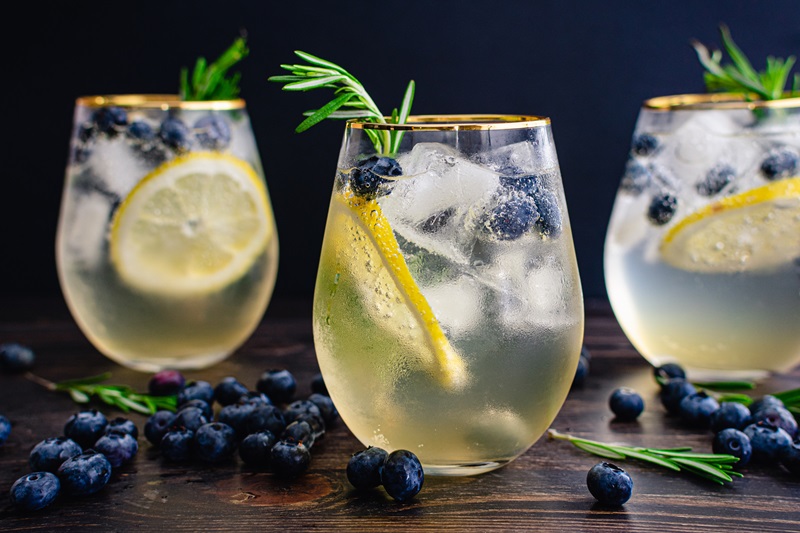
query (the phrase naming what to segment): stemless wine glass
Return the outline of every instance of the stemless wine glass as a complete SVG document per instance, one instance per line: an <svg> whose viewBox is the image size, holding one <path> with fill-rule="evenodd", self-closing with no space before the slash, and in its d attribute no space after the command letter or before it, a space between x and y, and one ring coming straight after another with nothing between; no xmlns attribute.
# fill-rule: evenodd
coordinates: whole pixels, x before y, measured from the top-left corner
<svg viewBox="0 0 800 533"><path fill-rule="evenodd" d="M609 298L619 322L633 345L655 366L674 361L686 367L691 376L703 379L756 378L789 369L800 361L800 104L800 98L754 102L732 94L662 96L645 102L636 125L630 157L616 197L605 243L605 274Z"/></svg>
<svg viewBox="0 0 800 533"><path fill-rule="evenodd" d="M402 126L348 121L336 173L316 283L313 312L313 330L319 364L328 390L344 422L363 444L415 452L428 474L467 475L493 470L522 454L544 433L564 402L577 366L583 335L583 301L559 167L548 119L538 116L416 116ZM390 157L376 152L376 145L396 147Z"/></svg>
<svg viewBox="0 0 800 533"><path fill-rule="evenodd" d="M277 271L278 243L273 214L256 145L244 101L181 101L175 95L115 95L83 97L76 101L72 148L67 170L57 237L57 267L62 290L75 320L95 347L114 361L142 371L206 367L227 357L248 338L262 317L271 296Z"/></svg>

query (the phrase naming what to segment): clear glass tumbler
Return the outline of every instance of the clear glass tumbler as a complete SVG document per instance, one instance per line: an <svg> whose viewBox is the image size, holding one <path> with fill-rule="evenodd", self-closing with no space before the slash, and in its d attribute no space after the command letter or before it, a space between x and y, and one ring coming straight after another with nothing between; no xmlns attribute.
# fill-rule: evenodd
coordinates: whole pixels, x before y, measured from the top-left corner
<svg viewBox="0 0 800 533"><path fill-rule="evenodd" d="M57 236L57 268L64 297L78 325L97 349L116 362L143 371L206 367L227 357L249 337L263 316L275 283L278 255L278 242L272 210L244 100L185 102L172 95L116 95L83 97L76 101L71 153L67 169Z"/></svg>
<svg viewBox="0 0 800 533"><path fill-rule="evenodd" d="M621 326L636 349L655 366L674 361L687 368L691 377L703 379L754 378L787 370L800 362L800 97L761 103L730 94L662 96L645 102L636 124L630 156L615 201L605 243L605 276L610 301Z"/></svg>
<svg viewBox="0 0 800 533"><path fill-rule="evenodd" d="M403 126L348 121L338 163L319 266L313 309L313 329L318 360L327 388L345 423L362 443L391 450L406 449L418 454L427 474L468 475L496 469L522 454L545 432L563 404L573 379L582 343L584 316L580 282L557 158L548 119L538 116L416 116Z"/></svg>

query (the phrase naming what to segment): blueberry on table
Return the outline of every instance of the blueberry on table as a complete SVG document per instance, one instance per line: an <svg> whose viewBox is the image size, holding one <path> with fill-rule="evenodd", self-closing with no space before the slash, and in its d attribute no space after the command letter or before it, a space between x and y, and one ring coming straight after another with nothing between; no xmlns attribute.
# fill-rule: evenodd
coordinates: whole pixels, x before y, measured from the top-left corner
<svg viewBox="0 0 800 533"><path fill-rule="evenodd" d="M396 450L388 455L381 471L381 482L387 493L394 499L401 502L408 501L421 491L424 480L424 474L423 469L416 455L407 450Z"/></svg>
<svg viewBox="0 0 800 533"><path fill-rule="evenodd" d="M280 440L271 448L271 465L274 472L279 475L289 477L298 476L307 470L310 464L311 456L309 450L304 444L289 440Z"/></svg>
<svg viewBox="0 0 800 533"><path fill-rule="evenodd" d="M50 472L42 471L28 474L16 480L10 489L9 494L11 502L16 508L27 511L35 511L43 508L51 504L60 492L61 484L57 476Z"/></svg>
<svg viewBox="0 0 800 533"><path fill-rule="evenodd" d="M530 229L539 218L539 213L535 203L532 198L522 195L513 195L493 208L484 226L484 230L490 235L499 240L516 240Z"/></svg>
<svg viewBox="0 0 800 533"><path fill-rule="evenodd" d="M138 452L138 442L134 437L127 433L119 431L110 431L99 439L94 445L94 450L105 455L112 467L117 468L132 461Z"/></svg>
<svg viewBox="0 0 800 533"><path fill-rule="evenodd" d="M248 393L240 397L239 401L236 403L247 403L255 406L260 405L272 405L273 403L271 399L265 394L261 392L257 391L248 391Z"/></svg>
<svg viewBox="0 0 800 533"><path fill-rule="evenodd" d="M228 425L234 429L239 438L243 438L250 432L248 426L248 417L257 409L257 404L240 400L239 402L223 407L220 411L218 417L218 421Z"/></svg>
<svg viewBox="0 0 800 533"><path fill-rule="evenodd" d="M277 440L276 436L270 431L260 431L246 436L239 445L239 453L240 457L244 463L253 468L260 469L265 469L269 467L271 458L271 449L276 444Z"/></svg>
<svg viewBox="0 0 800 533"><path fill-rule="evenodd" d="M780 459L781 464L795 476L800 477L800 440L795 440L792 444L784 449Z"/></svg>
<svg viewBox="0 0 800 533"><path fill-rule="evenodd" d="M323 417L320 408L313 402L309 400L297 400L288 405L284 411L284 417L287 423L290 423L296 420L299 416L308 414Z"/></svg>
<svg viewBox="0 0 800 533"><path fill-rule="evenodd" d="M711 416L711 430L716 433L729 428L741 430L751 423L751 415L749 409L741 403L735 402L722 402L719 407Z"/></svg>
<svg viewBox="0 0 800 533"><path fill-rule="evenodd" d="M214 463L222 461L231 457L235 451L238 443L236 432L231 426L221 422L213 422L201 426L196 432L194 436L194 450L196 458L202 461L210 463Z"/></svg>
<svg viewBox="0 0 800 533"><path fill-rule="evenodd" d="M192 431L196 431L201 426L209 422L209 421L205 416L202 409L195 407L187 407L178 411L172 425L178 427L183 427Z"/></svg>
<svg viewBox="0 0 800 533"><path fill-rule="evenodd" d="M200 409L207 420L213 420L214 416L214 412L212 406L207 402L203 400L199 399L193 399L182 403L178 405L178 411L185 409L183 408L194 407Z"/></svg>
<svg viewBox="0 0 800 533"><path fill-rule="evenodd" d="M680 405L683 398L696 392L696 388L689 382L682 378L672 378L662 388L660 392L660 401L669 414L678 414L680 411Z"/></svg>
<svg viewBox="0 0 800 533"><path fill-rule="evenodd" d="M779 461L787 448L792 445L792 438L786 431L765 421L762 421L757 423L748 425L743 432L749 437L753 451L752 458L754 462L771 463Z"/></svg>
<svg viewBox="0 0 800 533"><path fill-rule="evenodd" d="M104 414L95 409L75 413L68 420L64 429L64 435L78 443L84 449L90 448L105 432L108 422Z"/></svg>
<svg viewBox="0 0 800 533"><path fill-rule="evenodd" d="M194 432L183 427L171 427L164 435L159 445L162 455L168 462L181 463L190 461L192 457Z"/></svg>
<svg viewBox="0 0 800 533"><path fill-rule="evenodd" d="M607 462L601 462L592 467L589 471L587 477L587 485L590 492L602 505L613 507L617 507L621 506L629 500L632 494L633 486L633 482L629 474L622 469L615 465Z"/></svg>
<svg viewBox="0 0 800 533"><path fill-rule="evenodd" d="M785 407L785 404L778 398L772 395L765 395L757 399L750 404L749 407L750 412L754 415L761 410L766 408L777 407Z"/></svg>
<svg viewBox="0 0 800 533"><path fill-rule="evenodd" d="M323 377L321 373L317 373L311 380L311 389L312 393L328 395L328 390Z"/></svg>
<svg viewBox="0 0 800 533"><path fill-rule="evenodd" d="M189 151L192 145L191 130L183 121L175 117L169 117L162 122L158 135L163 143L177 153L183 153Z"/></svg>
<svg viewBox="0 0 800 533"><path fill-rule="evenodd" d="M338 419L338 411L330 397L326 395L318 393L313 393L308 397L308 401L314 403L318 408L324 421L326 426L331 426Z"/></svg>
<svg viewBox="0 0 800 533"><path fill-rule="evenodd" d="M359 490L364 490L378 487L382 482L381 476L384 465L389 455L386 451L378 447L374 447L370 446L364 450L354 453L349 460L347 466L346 473L348 480L353 487Z"/></svg>
<svg viewBox="0 0 800 533"><path fill-rule="evenodd" d="M241 397L249 392L248 388L237 380L235 377L225 377L214 389L214 397L219 404L224 406L236 403Z"/></svg>
<svg viewBox="0 0 800 533"><path fill-rule="evenodd" d="M400 165L395 159L388 157L372 156L359 162L351 172L350 177L350 186L354 194L369 200L391 193L390 186L394 181L385 178L392 177L402 176L402 169Z"/></svg>
<svg viewBox="0 0 800 533"><path fill-rule="evenodd" d="M275 403L288 403L293 399L297 386L296 381L292 373L285 369L271 369L263 373L260 377L256 385L257 390L265 394Z"/></svg>
<svg viewBox="0 0 800 533"><path fill-rule="evenodd" d="M709 170L703 180L696 184L696 189L699 194L705 196L714 196L723 190L727 185L733 181L736 176L736 172L734 168L727 164L719 164Z"/></svg>
<svg viewBox="0 0 800 533"><path fill-rule="evenodd" d="M105 107L97 110L92 116L92 120L99 132L107 135L113 137L128 124L128 118L126 109L118 107Z"/></svg>
<svg viewBox="0 0 800 533"><path fill-rule="evenodd" d="M752 415L752 423L756 423L763 421L775 426L784 429L793 439L798 433L798 425L792 413L787 409L783 407L779 407L775 406L761 409Z"/></svg>
<svg viewBox="0 0 800 533"><path fill-rule="evenodd" d="M663 225L668 223L673 217L677 209L678 202L677 197L670 193L661 193L653 197L648 208L647 217L654 225Z"/></svg>
<svg viewBox="0 0 800 533"><path fill-rule="evenodd" d="M29 465L33 471L45 471L55 473L64 461L72 457L79 455L83 452L81 446L71 439L63 437L53 437L41 441L34 446L29 455Z"/></svg>
<svg viewBox="0 0 800 533"><path fill-rule="evenodd" d="M309 450L312 448L315 441L314 431L311 426L307 421L294 421L288 425L280 435L280 439L286 441L292 441L304 444Z"/></svg>
<svg viewBox="0 0 800 533"><path fill-rule="evenodd" d="M584 355L580 355L577 367L576 368L576 372L573 378L572 387L578 387L583 386L586 379L589 374L590 368L590 364L589 360Z"/></svg>
<svg viewBox="0 0 800 533"><path fill-rule="evenodd" d="M145 423L144 430L145 437L155 446L159 446L163 437L172 425L175 419L175 414L166 410L159 410L148 418L147 422Z"/></svg>
<svg viewBox="0 0 800 533"><path fill-rule="evenodd" d="M177 402L179 406L191 400L202 400L208 403L209 405L213 403L214 399L214 389L210 383L206 381L199 380L197 381L191 381L185 385L183 389L178 393Z"/></svg>
<svg viewBox="0 0 800 533"><path fill-rule="evenodd" d="M10 373L21 372L31 369L35 361L35 355L32 349L18 343L8 343L0 345L0 367L2 371Z"/></svg>
<svg viewBox="0 0 800 533"><path fill-rule="evenodd" d="M787 147L779 147L770 151L760 165L760 169L763 176L769 180L774 180L793 176L800 172L800 154L796 151Z"/></svg>
<svg viewBox="0 0 800 533"><path fill-rule="evenodd" d="M10 435L11 431L11 424L7 417L0 415L0 445L4 444Z"/></svg>
<svg viewBox="0 0 800 533"><path fill-rule="evenodd" d="M591 352L585 344L583 344L581 348L581 350L580 355L585 358L586 358L588 362L592 360L592 356Z"/></svg>
<svg viewBox="0 0 800 533"><path fill-rule="evenodd" d="M728 454L740 458L735 466L740 467L748 464L752 455L752 446L749 437L743 432L734 428L727 428L717 433L714 438L712 445L713 452L717 454Z"/></svg>
<svg viewBox="0 0 800 533"><path fill-rule="evenodd" d="M227 148L231 140L231 130L226 120L222 117L216 114L213 114L202 117L194 123L195 135L201 147L205 149L219 151Z"/></svg>
<svg viewBox="0 0 800 533"><path fill-rule="evenodd" d="M625 387L614 390L609 399L609 405L611 410L619 421L633 421L641 414L644 409L644 401L641 395L635 390Z"/></svg>
<svg viewBox="0 0 800 533"><path fill-rule="evenodd" d="M683 422L689 426L701 428L710 428L712 414L719 408L719 404L716 399L709 395L704 391L700 391L688 395L681 400L679 408L679 413Z"/></svg>
<svg viewBox="0 0 800 533"><path fill-rule="evenodd" d="M674 363L667 363L653 368L653 373L656 380L662 379L662 383L667 382L663 380L670 380L676 378L686 379L686 372L681 365Z"/></svg>
<svg viewBox="0 0 800 533"><path fill-rule="evenodd" d="M657 138L650 134L645 133L634 136L632 143L631 151L638 156L648 156L653 154L659 146L659 142Z"/></svg>
<svg viewBox="0 0 800 533"><path fill-rule="evenodd" d="M245 423L246 433L253 433L263 431L269 431L276 435L280 435L283 431L287 424L282 411L277 406L271 405L261 405L255 407L253 411L247 416Z"/></svg>
<svg viewBox="0 0 800 533"><path fill-rule="evenodd" d="M139 433L138 428L132 420L124 417L117 417L111 420L110 420L106 429L106 433L113 431L118 431L124 433L130 434L134 439L138 439Z"/></svg>
<svg viewBox="0 0 800 533"><path fill-rule="evenodd" d="M293 422L307 422L312 429L315 441L323 437L326 431L326 424L322 416L311 413L304 413L297 416Z"/></svg>
<svg viewBox="0 0 800 533"><path fill-rule="evenodd" d="M162 396L177 395L185 385L185 379L181 372L174 370L163 370L154 374L150 379L148 385L149 394L156 396Z"/></svg>
<svg viewBox="0 0 800 533"><path fill-rule="evenodd" d="M93 450L88 450L79 455L68 459L59 467L57 474L65 493L75 496L83 496L95 493L102 489L108 483L113 467L104 455Z"/></svg>

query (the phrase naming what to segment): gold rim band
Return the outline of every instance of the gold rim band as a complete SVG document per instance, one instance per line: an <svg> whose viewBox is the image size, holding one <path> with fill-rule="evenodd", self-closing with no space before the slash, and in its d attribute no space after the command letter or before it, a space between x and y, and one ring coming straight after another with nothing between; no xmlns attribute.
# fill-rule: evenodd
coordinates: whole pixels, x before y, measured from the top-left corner
<svg viewBox="0 0 800 533"><path fill-rule="evenodd" d="M127 95L107 95L85 96L76 99L76 105L86 107L122 107L156 109L166 110L171 109L206 110L233 110L245 108L245 101L241 99L206 101L182 101L176 94L131 94Z"/></svg>
<svg viewBox="0 0 800 533"><path fill-rule="evenodd" d="M551 122L549 117L521 115L477 115L413 115L408 117L408 121L404 124L394 124L365 122L360 119L352 119L347 121L347 128L356 129L383 130L416 131L454 131L487 130L499 130L533 128L547 126Z"/></svg>
<svg viewBox="0 0 800 533"><path fill-rule="evenodd" d="M706 94L685 94L657 97L649 99L644 102L643 107L647 109L662 111L690 110L701 109L747 109L751 110L762 108L800 108L800 97L793 97L766 101L753 98L749 100L742 94L728 93L708 93Z"/></svg>

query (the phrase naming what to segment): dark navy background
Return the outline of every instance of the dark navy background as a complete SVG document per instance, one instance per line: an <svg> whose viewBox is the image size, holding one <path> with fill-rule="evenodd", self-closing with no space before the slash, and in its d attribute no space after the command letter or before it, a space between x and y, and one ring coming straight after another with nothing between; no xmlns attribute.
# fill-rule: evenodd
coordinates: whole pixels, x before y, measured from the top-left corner
<svg viewBox="0 0 800 533"><path fill-rule="evenodd" d="M692 38L720 46L718 23L727 22L738 43L761 70L768 54L785 57L800 52L800 3L796 0L631 1L549 0L391 0L270 2L237 0L149 1L134 2L35 2L15 3L15 15L3 17L3 47L2 176L0 180L0 297L60 296L55 267L54 242L75 97L88 94L177 92L179 68L191 65L199 54L214 59L244 28L252 53L241 65L243 94L251 115L277 219L281 249L276 298L307 298L312 294L332 181L343 130L341 122L328 121L303 134L292 133L304 110L323 104L328 93L282 93L279 85L267 82L268 76L280 73L278 65L295 61L292 50L301 49L339 63L358 76L385 112L398 105L409 78L417 80L415 114L461 113L537 114L551 116L586 298L606 298L601 259L606 227L641 101L652 96L703 91L702 70L689 43Z"/></svg>

